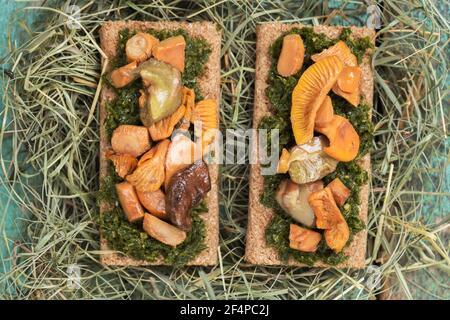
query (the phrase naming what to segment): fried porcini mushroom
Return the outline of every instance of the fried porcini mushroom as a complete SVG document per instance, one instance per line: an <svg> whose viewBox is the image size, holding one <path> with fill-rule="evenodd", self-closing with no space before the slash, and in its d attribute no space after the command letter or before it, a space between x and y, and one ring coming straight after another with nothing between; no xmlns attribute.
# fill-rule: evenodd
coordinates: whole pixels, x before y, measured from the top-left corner
<svg viewBox="0 0 450 320"><path fill-rule="evenodd" d="M123 66L118 68L112 71L109 77L111 84L116 88L122 88L129 84L138 78L139 75L136 61L135 61Z"/></svg>
<svg viewBox="0 0 450 320"><path fill-rule="evenodd" d="M185 71L184 70L185 64L185 51L186 43L184 38L181 34L180 36L171 37L159 42L158 44L154 46L152 51L153 55L157 60L162 61L171 65L181 72Z"/></svg>
<svg viewBox="0 0 450 320"><path fill-rule="evenodd" d="M308 201L316 217L316 227L320 229L325 229L324 234L327 245L337 253L341 251L345 247L350 235L350 231L348 225L337 206L330 188L327 187L314 193L309 196Z"/></svg>
<svg viewBox="0 0 450 320"><path fill-rule="evenodd" d="M335 115L332 121L327 124L323 127L316 127L316 131L325 135L329 141L329 146L324 148L325 153L331 157L339 161L348 162L356 158L359 151L360 143L360 139L358 134L348 119L338 115Z"/></svg>
<svg viewBox="0 0 450 320"><path fill-rule="evenodd" d="M126 177L126 180L132 184L139 192L153 192L158 190L164 182L165 175L164 164L168 147L170 143L170 141L166 139L159 142L158 144L145 154L141 158L138 163L138 166L134 172Z"/></svg>
<svg viewBox="0 0 450 320"><path fill-rule="evenodd" d="M344 66L342 62L335 56L330 56L319 61L307 68L300 78L292 93L291 122L295 140L298 145L304 144L310 141L313 137L315 120L318 109L321 107L326 96L336 81Z"/></svg>
<svg viewBox="0 0 450 320"><path fill-rule="evenodd" d="M123 182L115 185L117 195L122 208L129 222L135 222L141 220L144 216L144 211L140 203L134 188L129 182Z"/></svg>
<svg viewBox="0 0 450 320"><path fill-rule="evenodd" d="M165 244L170 246L175 247L179 245L185 241L186 237L186 233L172 225L162 220L157 217L147 213L144 217L143 226L144 231L151 237Z"/></svg>
<svg viewBox="0 0 450 320"><path fill-rule="evenodd" d="M140 65L140 72L145 88L139 102L140 110L140 117L142 122L146 127L150 127L154 123L167 117L177 110L181 103L182 96L181 87L182 89L181 75L179 71L168 64L154 59L150 59Z"/></svg>
<svg viewBox="0 0 450 320"><path fill-rule="evenodd" d="M298 145L292 148L290 152L289 165L289 174L292 181L298 184L302 184L319 180L335 170L338 163L335 159L326 154L324 150L326 146L326 138L322 136L318 137L315 137L308 143L302 145Z"/></svg>
<svg viewBox="0 0 450 320"><path fill-rule="evenodd" d="M198 160L191 165L175 173L172 177L166 190L166 210L172 223L182 230L189 231L192 226L192 219L190 213L191 208L199 204L202 199L211 190L211 182L207 165L202 160Z"/></svg>
<svg viewBox="0 0 450 320"><path fill-rule="evenodd" d="M308 198L310 194L319 190L323 189L323 184L321 180L310 183L302 184L300 185L293 182L289 179L284 179L281 183L276 193L276 200L285 211L296 221L308 227L313 227L315 224L315 216L308 202Z"/></svg>
<svg viewBox="0 0 450 320"><path fill-rule="evenodd" d="M126 55L128 62L135 62L139 63L144 61L150 58L152 53L152 49L155 45L159 43L159 40L153 36L147 33L143 32L139 32L127 40L125 47Z"/></svg>
<svg viewBox="0 0 450 320"><path fill-rule="evenodd" d="M327 186L331 191L333 195L335 201L337 205L341 207L346 201L350 195L351 191L344 184L339 178L335 178L334 180L330 182Z"/></svg>
<svg viewBox="0 0 450 320"><path fill-rule="evenodd" d="M167 219L167 216L165 208L165 196L164 192L160 189L152 192L144 192L136 191L139 200L143 207L149 211L153 215L161 219Z"/></svg>
<svg viewBox="0 0 450 320"><path fill-rule="evenodd" d="M121 178L125 178L125 176L133 172L136 167L137 167L138 161L136 158L130 155L126 154L116 154L112 152L111 152L106 155L107 159L111 160L112 161L116 171L117 175L121 177Z"/></svg>
<svg viewBox="0 0 450 320"><path fill-rule="evenodd" d="M284 36L281 51L278 61L277 66L277 71L281 76L286 77L296 74L302 67L304 58L305 52L303 41L300 35L296 34L291 34Z"/></svg>
<svg viewBox="0 0 450 320"><path fill-rule="evenodd" d="M287 173L289 169L289 165L290 153L287 149L283 148L282 151L277 167L277 173L283 173L281 174Z"/></svg>
<svg viewBox="0 0 450 320"><path fill-rule="evenodd" d="M334 112L333 107L331 99L327 94L322 104L319 108L316 115L315 122L315 127L320 126L324 126L333 120Z"/></svg>
<svg viewBox="0 0 450 320"><path fill-rule="evenodd" d="M319 233L312 230L307 229L294 224L290 224L289 241L289 247L296 250L304 252L315 252L320 241L321 241L322 235Z"/></svg>
<svg viewBox="0 0 450 320"><path fill-rule="evenodd" d="M120 125L113 131L111 141L111 146L115 153L120 154L126 154L136 158L144 153L149 150L151 146L151 142L147 128L142 126L130 125Z"/></svg>

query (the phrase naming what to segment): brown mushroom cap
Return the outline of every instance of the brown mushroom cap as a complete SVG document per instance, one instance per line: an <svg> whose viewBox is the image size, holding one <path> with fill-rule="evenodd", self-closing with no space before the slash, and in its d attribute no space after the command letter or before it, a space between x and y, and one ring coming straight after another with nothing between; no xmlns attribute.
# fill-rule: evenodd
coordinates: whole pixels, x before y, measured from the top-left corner
<svg viewBox="0 0 450 320"><path fill-rule="evenodd" d="M190 209L199 203L211 188L211 184L208 167L202 160L198 160L188 167L177 172L170 180L166 193L166 210L173 224L183 230L188 231L191 229L192 221L190 214Z"/></svg>

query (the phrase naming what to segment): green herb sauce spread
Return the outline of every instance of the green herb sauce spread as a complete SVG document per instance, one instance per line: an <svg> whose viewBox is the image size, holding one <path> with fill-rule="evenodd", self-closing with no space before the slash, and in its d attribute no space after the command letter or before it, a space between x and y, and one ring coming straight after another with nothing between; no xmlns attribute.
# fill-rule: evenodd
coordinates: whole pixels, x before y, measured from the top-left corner
<svg viewBox="0 0 450 320"><path fill-rule="evenodd" d="M295 145L290 123L285 119L290 119L291 99L292 92L302 73L313 63L311 56L324 50L341 40L345 42L360 63L367 49L374 48L369 38L353 39L349 28L344 28L340 36L336 39L331 39L324 35L314 32L312 28L295 28L285 33L275 40L270 49L272 64L267 80L268 86L266 93L271 105L273 115L264 117L259 124L259 129L280 129L280 152L283 147L289 148ZM260 200L262 204L273 209L276 213L266 232L266 240L268 244L276 248L282 260L286 260L290 257L301 263L312 265L317 261L321 261L330 265L334 265L344 262L348 257L341 252L337 254L327 247L324 238L320 243L315 253L307 253L289 248L289 225L294 222L279 205L275 198L275 194L281 181L290 176L286 174L277 174L272 176L264 176L264 188ZM336 171L330 174L323 179L325 185L337 177L351 190L351 194L344 205L340 209L350 229L350 238L346 245L351 243L354 235L366 227L359 217L360 205L360 188L367 183L368 174L353 161L346 163L339 163ZM360 149L358 159L370 151L373 137L373 125L370 118L370 107L363 101L355 108L344 99L330 92L335 113L346 117L352 123L360 138ZM282 77L277 72L277 63L281 50L283 37L288 34L299 34L302 38L305 48L305 54L303 66L297 74L289 77ZM268 150L270 150L270 130L268 130Z"/></svg>
<svg viewBox="0 0 450 320"><path fill-rule="evenodd" d="M129 223L119 203L115 189L115 185L123 180L116 173L111 162L108 166L108 172L102 181L102 187L98 194L98 203L104 202L113 209L100 215L100 227L102 234L107 240L110 247L136 259L141 259L152 262L162 258L165 263L176 266L183 265L190 261L206 248L205 241L205 224L199 215L208 210L203 202L191 211L193 221L192 228L184 242L175 248L164 244L148 236L143 230L141 225ZM211 51L210 45L203 38L193 38L183 29L158 31L150 28L147 32L161 40L182 34L186 41L185 58L185 69L182 75L183 85L196 91L196 101L203 99L197 84L197 80L203 73ZM141 81L135 81L122 89L115 89L118 98L106 105L107 115L104 124L109 138L114 130L120 125L127 124L142 125L139 113L138 99L140 95L139 90L143 88ZM125 50L126 41L136 33L125 29L119 33L118 54L112 63L114 69L127 64ZM110 84L106 76L105 83Z"/></svg>
<svg viewBox="0 0 450 320"><path fill-rule="evenodd" d="M98 201L105 201L111 205L112 209L103 213L100 217L100 227L102 234L106 239L110 247L136 259L140 259L152 262L162 258L165 263L175 266L180 266L185 264L194 258L202 251L206 248L205 241L205 226L204 222L200 217L201 214L207 211L204 201L190 211L193 220L192 229L188 232L186 240L180 245L175 248L162 243L148 236L146 232L142 229L142 225L130 223L127 219L118 201L117 195L115 191L115 185L123 180L116 174L112 165L110 165L108 174L102 182L103 186L102 190L99 192Z"/></svg>

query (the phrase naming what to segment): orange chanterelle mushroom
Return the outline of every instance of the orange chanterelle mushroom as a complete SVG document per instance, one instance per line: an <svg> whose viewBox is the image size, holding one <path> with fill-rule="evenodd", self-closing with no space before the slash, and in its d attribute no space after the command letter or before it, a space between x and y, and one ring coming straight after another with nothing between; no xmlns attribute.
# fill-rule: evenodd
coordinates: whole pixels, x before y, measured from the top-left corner
<svg viewBox="0 0 450 320"><path fill-rule="evenodd" d="M332 88L333 92L342 97L352 104L353 106L357 106L360 102L360 90L359 88L361 75L361 71L360 67L344 67L344 68L336 83Z"/></svg>
<svg viewBox="0 0 450 320"><path fill-rule="evenodd" d="M136 167L138 162L136 158L130 155L126 154L118 154L110 153L106 155L108 159L112 161L114 165L117 175L121 177L121 178L125 178L125 176L133 172Z"/></svg>
<svg viewBox="0 0 450 320"><path fill-rule="evenodd" d="M323 189L313 193L309 196L308 201L316 217L316 227L320 229L325 229L324 234L327 245L336 252L340 252L345 246L349 238L350 233L348 225L337 206L330 188L327 187Z"/></svg>
<svg viewBox="0 0 450 320"><path fill-rule="evenodd" d="M350 195L351 191L347 188L339 178L335 178L334 180L330 182L327 186L331 191L333 195L335 201L338 206L342 206L346 201Z"/></svg>
<svg viewBox="0 0 450 320"><path fill-rule="evenodd" d="M132 184L139 192L153 192L159 189L163 183L165 177L164 164L168 147L171 142L167 139L160 142L148 152L142 156L138 163L138 167L132 174L127 176L126 180Z"/></svg>
<svg viewBox="0 0 450 320"><path fill-rule="evenodd" d="M319 61L308 68L302 75L292 93L291 122L295 140L298 145L308 143L313 137L314 127L317 111L321 106L326 96L336 81L344 66L340 59L335 56L330 56Z"/></svg>
<svg viewBox="0 0 450 320"><path fill-rule="evenodd" d="M186 111L186 107L182 104L176 111L169 116L153 124L149 128L149 132L153 141L157 141L160 140L165 139L171 136L176 125L184 116Z"/></svg>
<svg viewBox="0 0 450 320"><path fill-rule="evenodd" d="M290 243L289 244L290 248L304 252L315 252L320 241L322 237L320 233L298 226L294 224L291 224L290 227L289 239Z"/></svg>
<svg viewBox="0 0 450 320"><path fill-rule="evenodd" d="M329 56L337 56L345 65L336 83L332 88L333 92L342 97L352 104L353 106L357 106L360 101L360 91L359 87L361 74L361 70L358 65L356 56L351 51L349 47L343 41L339 41L334 45L318 54L316 54L311 57L313 61L317 62Z"/></svg>
<svg viewBox="0 0 450 320"><path fill-rule="evenodd" d="M116 184L116 191L122 208L129 222L134 222L140 220L144 217L144 211L139 201L134 188L130 183L126 182L121 182L123 183Z"/></svg>
<svg viewBox="0 0 450 320"><path fill-rule="evenodd" d="M277 71L281 76L286 77L296 74L302 67L304 58L305 52L303 41L300 35L296 34L291 34L284 36L283 41L281 52L278 60L277 67Z"/></svg>
<svg viewBox="0 0 450 320"><path fill-rule="evenodd" d="M116 88L120 88L124 87L130 83L135 80L138 74L137 63L136 61L135 61L116 69L111 72L110 77L111 84Z"/></svg>
<svg viewBox="0 0 450 320"><path fill-rule="evenodd" d="M282 151L278 164L277 169L277 173L281 173L283 174L288 172L289 168L290 153L287 149L283 148Z"/></svg>
<svg viewBox="0 0 450 320"><path fill-rule="evenodd" d="M357 157L360 145L360 138L349 120L341 116L335 115L332 121L327 124L323 127L316 127L315 130L320 133L324 134L329 139L329 146L324 148L324 152L336 160L346 162L351 161Z"/></svg>
<svg viewBox="0 0 450 320"><path fill-rule="evenodd" d="M326 96L322 104L319 108L316 115L315 122L315 126L323 126L327 124L333 119L334 113L332 102L330 97Z"/></svg>
<svg viewBox="0 0 450 320"><path fill-rule="evenodd" d="M177 69L181 72L185 71L184 70L185 64L185 51L186 43L184 37L180 35L180 36L171 37L160 42L153 47L152 53L154 57L158 60L165 62L171 65Z"/></svg>
<svg viewBox="0 0 450 320"><path fill-rule="evenodd" d="M142 126L128 125L119 125L113 132L111 140L111 146L115 153L122 154L127 154L132 156L137 157L149 150L151 146L150 141L149 134L147 128Z"/></svg>
<svg viewBox="0 0 450 320"><path fill-rule="evenodd" d="M125 49L128 62L132 62L136 61L137 63L142 62L150 58L151 56L153 46L157 44L159 40L153 36L144 32L140 32L130 38L126 43Z"/></svg>

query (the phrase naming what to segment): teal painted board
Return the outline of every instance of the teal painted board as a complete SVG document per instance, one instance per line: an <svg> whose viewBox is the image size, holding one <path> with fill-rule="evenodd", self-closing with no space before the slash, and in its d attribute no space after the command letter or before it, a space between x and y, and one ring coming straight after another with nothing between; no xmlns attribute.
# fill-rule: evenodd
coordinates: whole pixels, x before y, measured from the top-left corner
<svg viewBox="0 0 450 320"><path fill-rule="evenodd" d="M12 263L14 240L22 238L24 227L21 218L23 213L17 205L11 201L10 194L11 186L4 181L7 179L2 171L0 174L0 206L0 274L10 271ZM0 28L3 32L0 33L0 59L7 55L9 51L8 42L8 34L10 18L17 9L23 7L24 3L6 0L0 0L0 8L2 9L0 17ZM5 163L9 166L11 159L11 152L12 146L11 139L5 139L3 143L0 151ZM0 76L0 93L3 98L5 86L7 80L5 72L2 72ZM0 283L0 298L2 294L2 291L9 287L7 283ZM19 30L11 30L11 38L14 39ZM0 111L4 111L3 99L0 102ZM2 71L11 67L7 65L2 64ZM29 22L31 17L26 17ZM6 128L0 127L0 131Z"/></svg>

